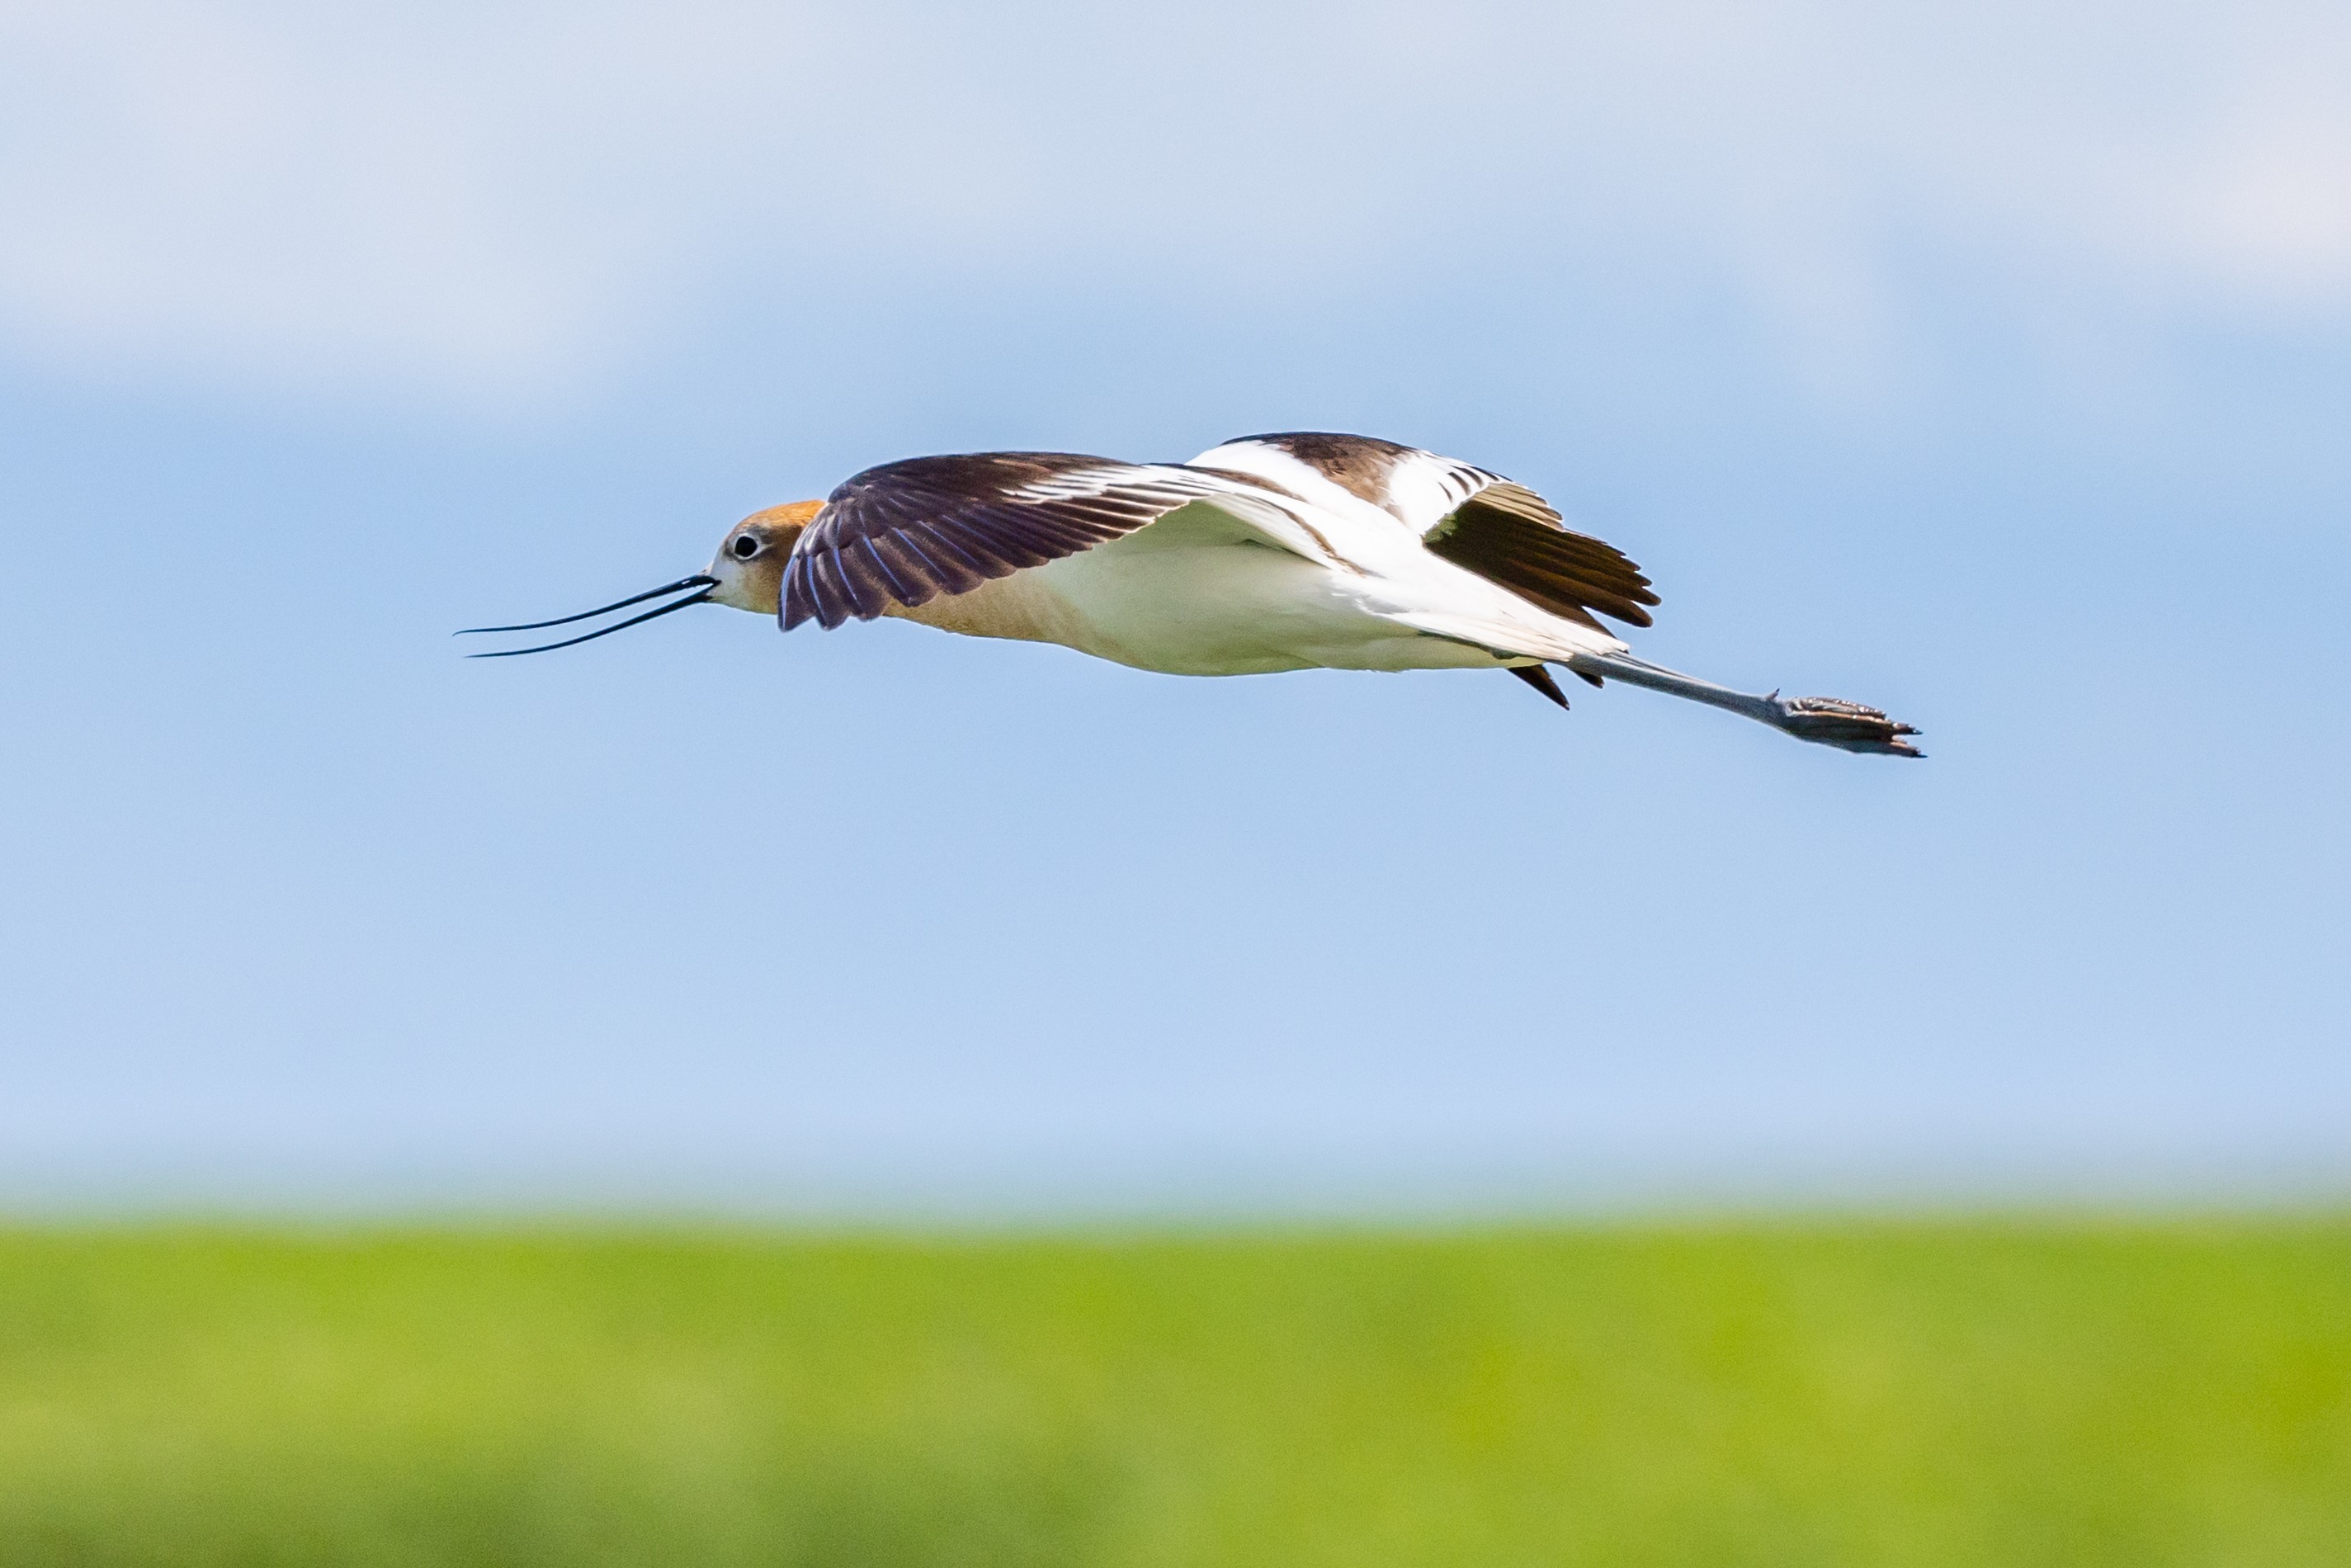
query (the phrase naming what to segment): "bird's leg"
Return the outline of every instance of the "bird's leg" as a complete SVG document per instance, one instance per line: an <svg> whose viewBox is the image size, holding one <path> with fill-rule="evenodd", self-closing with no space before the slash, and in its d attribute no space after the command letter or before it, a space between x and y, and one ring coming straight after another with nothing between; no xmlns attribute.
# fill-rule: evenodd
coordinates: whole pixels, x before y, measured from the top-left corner
<svg viewBox="0 0 2351 1568"><path fill-rule="evenodd" d="M1604 677L1663 692L1740 714L1802 739L1856 752L1917 757L1924 755L1900 737L1920 733L1912 727L1894 721L1879 710L1841 699L1819 697L1782 698L1776 691L1768 695L1743 694L1624 654L1576 654L1564 663L1573 672L1586 678Z"/></svg>

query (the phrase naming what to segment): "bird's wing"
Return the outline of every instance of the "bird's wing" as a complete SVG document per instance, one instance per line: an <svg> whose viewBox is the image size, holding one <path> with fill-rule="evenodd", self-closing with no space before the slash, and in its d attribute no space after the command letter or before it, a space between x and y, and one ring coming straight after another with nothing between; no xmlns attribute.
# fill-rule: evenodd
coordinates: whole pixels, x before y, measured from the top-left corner
<svg viewBox="0 0 2351 1568"><path fill-rule="evenodd" d="M1323 433L1287 433L1237 438L1191 460L1204 469L1246 473L1301 490L1326 484L1387 513L1418 537L1425 549L1560 616L1599 630L1593 611L1644 628L1653 623L1646 608L1660 601L1636 564L1603 540L1566 529L1561 515L1531 489L1469 464L1377 438Z"/></svg>
<svg viewBox="0 0 2351 1568"><path fill-rule="evenodd" d="M784 570L778 616L786 631L813 618L829 630L851 619L875 619L892 601L910 608L1125 536L1196 500L1228 497L1251 487L1242 482L1176 465L1150 465L1063 453L992 453L918 457L869 468L839 486L796 543Z"/></svg>

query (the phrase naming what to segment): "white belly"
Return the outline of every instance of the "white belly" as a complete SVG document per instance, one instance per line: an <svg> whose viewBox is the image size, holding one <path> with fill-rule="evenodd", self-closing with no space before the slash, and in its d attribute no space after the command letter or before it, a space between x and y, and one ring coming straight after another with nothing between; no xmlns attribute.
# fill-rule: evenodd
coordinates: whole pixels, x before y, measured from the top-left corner
<svg viewBox="0 0 2351 1568"><path fill-rule="evenodd" d="M1241 542L1192 542L1154 537L1155 528L909 610L893 607L886 613L967 634L1056 643L1130 666L1174 674L1210 675L1255 674L1317 667L1377 670L1495 667L1510 662L1464 642L1426 634L1384 617L1383 584L1266 546Z"/></svg>

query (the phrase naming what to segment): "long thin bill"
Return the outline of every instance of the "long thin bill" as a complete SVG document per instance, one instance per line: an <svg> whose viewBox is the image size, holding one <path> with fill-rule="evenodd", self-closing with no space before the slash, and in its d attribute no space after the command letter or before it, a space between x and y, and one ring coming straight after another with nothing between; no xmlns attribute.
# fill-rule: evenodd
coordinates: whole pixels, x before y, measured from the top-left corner
<svg viewBox="0 0 2351 1568"><path fill-rule="evenodd" d="M493 658L517 656L555 650L594 640L684 609L704 603L711 598L715 585L705 587L688 597L583 635L534 647L484 653L467 656L473 658Z"/></svg>
<svg viewBox="0 0 2351 1568"><path fill-rule="evenodd" d="M599 608L549 621L512 625L464 629L453 634L462 635L535 630L576 622L686 589L714 586L716 580L706 574L695 574Z"/></svg>

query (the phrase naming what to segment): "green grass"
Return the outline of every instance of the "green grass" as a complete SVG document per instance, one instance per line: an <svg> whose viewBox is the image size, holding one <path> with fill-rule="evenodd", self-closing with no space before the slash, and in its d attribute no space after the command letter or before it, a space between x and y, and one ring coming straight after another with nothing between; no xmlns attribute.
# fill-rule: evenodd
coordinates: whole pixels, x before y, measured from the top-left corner
<svg viewBox="0 0 2351 1568"><path fill-rule="evenodd" d="M1618 1228L1465 1234L912 1242L732 1235L372 1234L346 1238L187 1230L0 1232L0 1564L2329 1564L2351 1563L2351 1224L2220 1221L2170 1226L1965 1223Z"/></svg>

